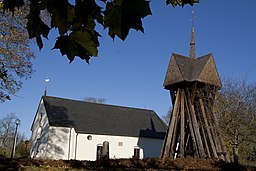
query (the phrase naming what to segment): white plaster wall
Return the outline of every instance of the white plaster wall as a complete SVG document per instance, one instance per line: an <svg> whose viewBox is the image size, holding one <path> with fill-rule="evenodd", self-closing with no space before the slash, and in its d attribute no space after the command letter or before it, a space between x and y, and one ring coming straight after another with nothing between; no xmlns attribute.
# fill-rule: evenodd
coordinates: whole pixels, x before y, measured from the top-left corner
<svg viewBox="0 0 256 171"><path fill-rule="evenodd" d="M104 141L108 141L109 143L109 157L112 158L132 158L134 154L134 148L139 146L138 145L138 138L136 137L131 137L115 136L105 135L85 134L79 134L76 136L78 137L73 140L76 142L72 143L76 146L72 146L72 151L77 154L75 154L72 159L83 160L96 160L97 152L97 145L102 145ZM140 152L140 158L143 158L143 149L141 149ZM91 135L93 139L89 140L87 139L88 135ZM119 145L122 144L122 146Z"/></svg>
<svg viewBox="0 0 256 171"><path fill-rule="evenodd" d="M77 134L78 133L76 133L74 128L70 128L69 131L69 139L68 144L69 142L68 155L68 160L73 159L75 159L75 154L76 156L75 151L76 146L75 148L76 139L75 139Z"/></svg>
<svg viewBox="0 0 256 171"><path fill-rule="evenodd" d="M47 150L48 138L48 134L44 134L39 138L41 139L37 139L37 147L34 149L36 150L33 157L37 158L41 158L44 159L48 158Z"/></svg>
<svg viewBox="0 0 256 171"><path fill-rule="evenodd" d="M33 157L31 158L38 157L42 158L47 155L44 150L46 146L47 142L48 133L49 123L48 125L48 120L45 109L43 103L43 101L41 101L32 126L32 134L31 141L32 139L32 144L30 152L30 156Z"/></svg>
<svg viewBox="0 0 256 171"><path fill-rule="evenodd" d="M96 160L97 154L97 145L103 145L104 140L109 142L109 157L113 159L116 158L132 158L134 154L134 148L140 148L140 158L153 157L159 157L162 144L163 140L159 139L147 138L139 137L141 138L135 137L113 136L109 135L83 134L77 134L74 128L58 127L54 127L50 126L48 132L47 136L42 136L41 141L36 158L45 158L59 160L57 159L71 160L69 159L82 160ZM89 135L93 138L90 140L87 138Z"/></svg>
<svg viewBox="0 0 256 171"><path fill-rule="evenodd" d="M56 127L50 127L49 130L50 134L49 135L47 147L47 158L54 159L63 159L68 160L72 159L77 160L89 160L93 161L96 160L97 154L97 145L103 145L104 140L109 142L109 157L113 159L116 158L132 158L134 154L134 148L140 148L140 158L153 157L159 157L162 144L163 140L159 139L138 137L134 137L114 136L108 135L86 134L77 134L74 128ZM87 137L92 135L92 139L89 141Z"/></svg>
<svg viewBox="0 0 256 171"><path fill-rule="evenodd" d="M50 126L49 129L49 135L47 141L47 146L45 150L46 150L47 154L47 158L52 159L58 160L59 159L68 160L69 147L69 143L70 137L69 139L70 132L70 128L62 127L54 127Z"/></svg>

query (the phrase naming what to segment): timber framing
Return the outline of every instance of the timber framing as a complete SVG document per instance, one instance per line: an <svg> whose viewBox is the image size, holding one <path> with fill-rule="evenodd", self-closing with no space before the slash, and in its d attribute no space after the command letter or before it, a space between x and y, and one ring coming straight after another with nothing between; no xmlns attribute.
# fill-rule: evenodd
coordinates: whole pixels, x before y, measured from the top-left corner
<svg viewBox="0 0 256 171"><path fill-rule="evenodd" d="M188 87L179 88L175 91L170 90L171 95L174 100L174 104L170 121L168 129L162 148L161 154L161 158L171 157L172 158L183 158L187 157L204 158L210 158L221 159L229 162L229 159L225 145L216 127L216 123L212 109L212 99L215 95L217 90L214 86L210 85L206 85L203 88L202 84L196 84L196 82Z"/></svg>
<svg viewBox="0 0 256 171"><path fill-rule="evenodd" d="M170 91L173 109L172 109L170 121L168 128L162 147L160 157L163 158L169 157L174 158L184 158L188 157L201 158L211 158L220 159L229 162L229 157L223 139L218 131L215 117L213 111L213 106L216 93L221 87L221 81L212 54L210 54L197 58L195 56L194 25L192 28L190 46L190 57L188 57L176 54L172 54L165 78L164 83L164 88Z"/></svg>

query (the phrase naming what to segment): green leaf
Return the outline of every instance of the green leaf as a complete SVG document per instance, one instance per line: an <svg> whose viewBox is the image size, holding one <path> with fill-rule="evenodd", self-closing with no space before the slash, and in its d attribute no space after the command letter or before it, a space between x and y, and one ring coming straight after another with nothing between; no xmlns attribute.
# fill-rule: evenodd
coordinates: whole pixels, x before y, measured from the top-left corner
<svg viewBox="0 0 256 171"><path fill-rule="evenodd" d="M37 44L40 50L43 48L43 43L41 37L42 36L37 36L36 39Z"/></svg>
<svg viewBox="0 0 256 171"><path fill-rule="evenodd" d="M46 5L48 12L51 14L52 18L51 23L51 27L53 27L58 28L59 32L60 35L64 35L70 28L73 21L75 17L74 6L70 4L67 0L49 0Z"/></svg>
<svg viewBox="0 0 256 171"><path fill-rule="evenodd" d="M117 1L108 2L106 6L106 10L104 12L105 15L104 20L104 26L105 28L109 28L109 33L108 31L109 36L113 38L117 35L120 39L125 40L128 34L130 29L135 29L135 30L144 32L141 19L148 15L151 15L151 13L149 5L149 1L141 0L115 0Z"/></svg>
<svg viewBox="0 0 256 171"><path fill-rule="evenodd" d="M14 11L16 7L18 8L23 6L24 5L24 1L22 0L3 0L3 9L4 11L9 9L11 12L15 12Z"/></svg>
<svg viewBox="0 0 256 171"><path fill-rule="evenodd" d="M149 1L141 0L123 0L122 6L126 7L128 11L133 11L133 13L134 13L142 18L146 17L148 15L152 15L149 4L150 3Z"/></svg>
<svg viewBox="0 0 256 171"><path fill-rule="evenodd" d="M104 26L105 28L109 28L109 33L108 31L109 36L113 38L114 40L115 35L118 35L119 38L125 37L126 36L122 36L121 21L121 7L118 6L113 4L114 3L107 3L105 12L104 22Z"/></svg>
<svg viewBox="0 0 256 171"><path fill-rule="evenodd" d="M173 7L176 7L178 5L183 7L184 5L188 4L192 6L193 6L194 3L199 3L199 0L166 0L166 3L167 5L172 4Z"/></svg>
<svg viewBox="0 0 256 171"><path fill-rule="evenodd" d="M96 40L93 34L92 34L88 31L75 31L77 32L72 32L70 35L72 40L74 41L86 50L90 56L96 56L98 55L98 51L97 48L99 45L99 43L96 37Z"/></svg>
<svg viewBox="0 0 256 171"><path fill-rule="evenodd" d="M96 20L97 20L98 23L103 24L102 8L95 3L95 0L76 0L75 8L75 12L78 22L82 23L83 25L87 25L88 21L88 18L92 18L91 17Z"/></svg>
<svg viewBox="0 0 256 171"><path fill-rule="evenodd" d="M73 45L71 38L69 37L71 36L62 36L58 37L56 42L54 46L54 49L60 49L61 54L63 55L67 55L67 56L70 61L70 64L74 59L74 57L79 55L78 51L77 53L77 48L74 43Z"/></svg>
<svg viewBox="0 0 256 171"><path fill-rule="evenodd" d="M63 55L67 55L67 56L70 61L70 63L74 60L75 56L77 56L89 63L89 61L90 57L99 55L98 54L98 52L97 48L99 45L98 38L97 40L98 35L96 31L93 35L90 31L85 30L87 31L75 31L70 34L71 35L65 36L59 36L55 44L54 49L60 49L61 54Z"/></svg>
<svg viewBox="0 0 256 171"><path fill-rule="evenodd" d="M32 38L36 38L37 45L38 45L40 50L41 50L43 46L43 42L42 41L41 36L45 37L47 39L50 29L41 19L39 15L40 14L40 10L44 8L44 4L41 3L37 4L38 3L33 1L30 5L30 12L28 16L27 17L28 20L26 28L28 32L30 40Z"/></svg>
<svg viewBox="0 0 256 171"><path fill-rule="evenodd" d="M28 20L26 28L28 30L29 38L36 38L37 44L39 46L40 50L42 49L43 45L41 38L41 35L46 38L48 37L48 35L50 28L45 24L43 22L40 18L39 15L39 13L34 13L34 14L30 12L30 13L27 18Z"/></svg>

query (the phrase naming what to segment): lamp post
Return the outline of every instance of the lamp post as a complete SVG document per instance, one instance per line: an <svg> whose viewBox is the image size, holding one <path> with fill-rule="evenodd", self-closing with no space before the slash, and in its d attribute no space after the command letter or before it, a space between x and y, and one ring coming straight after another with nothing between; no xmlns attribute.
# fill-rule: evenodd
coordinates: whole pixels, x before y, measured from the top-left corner
<svg viewBox="0 0 256 171"><path fill-rule="evenodd" d="M28 152L28 148L29 140L26 140L25 143L26 149L26 153L25 151L26 154L26 158L27 156L29 153Z"/></svg>
<svg viewBox="0 0 256 171"><path fill-rule="evenodd" d="M12 160L15 154L15 149L17 137L18 124L19 126L21 122L20 119L16 119L15 122L16 126L15 131L13 144L11 156L11 158Z"/></svg>

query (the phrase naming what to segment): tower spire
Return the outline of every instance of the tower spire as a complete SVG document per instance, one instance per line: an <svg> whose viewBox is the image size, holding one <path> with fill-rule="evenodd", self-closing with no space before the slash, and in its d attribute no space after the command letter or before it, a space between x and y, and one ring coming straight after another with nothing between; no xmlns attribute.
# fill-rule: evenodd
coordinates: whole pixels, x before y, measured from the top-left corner
<svg viewBox="0 0 256 171"><path fill-rule="evenodd" d="M194 11L192 11L192 16L191 20L192 24L191 34L190 47L190 52L189 57L192 59L196 59L195 50L195 35L194 26L194 22L195 16L194 15Z"/></svg>

